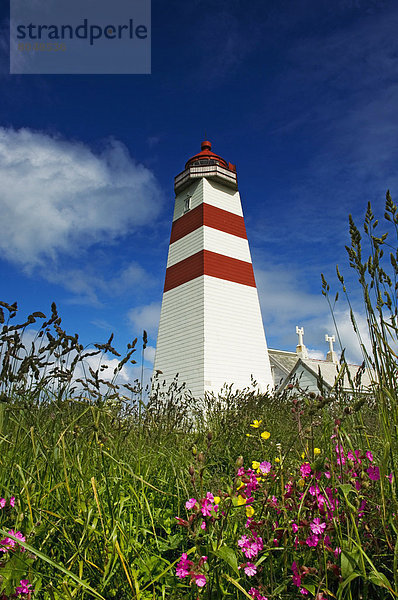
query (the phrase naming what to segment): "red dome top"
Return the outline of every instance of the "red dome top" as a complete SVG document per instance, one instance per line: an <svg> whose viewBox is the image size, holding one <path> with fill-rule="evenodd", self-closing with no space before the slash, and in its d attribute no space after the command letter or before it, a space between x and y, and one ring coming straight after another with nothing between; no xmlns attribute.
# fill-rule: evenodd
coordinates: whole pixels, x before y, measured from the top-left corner
<svg viewBox="0 0 398 600"><path fill-rule="evenodd" d="M228 169L231 170L232 165L230 165L222 158L211 151L211 142L207 141L202 141L201 148L201 152L195 155L188 160L185 166L185 170L186 169L191 166L202 166L216 164Z"/></svg>

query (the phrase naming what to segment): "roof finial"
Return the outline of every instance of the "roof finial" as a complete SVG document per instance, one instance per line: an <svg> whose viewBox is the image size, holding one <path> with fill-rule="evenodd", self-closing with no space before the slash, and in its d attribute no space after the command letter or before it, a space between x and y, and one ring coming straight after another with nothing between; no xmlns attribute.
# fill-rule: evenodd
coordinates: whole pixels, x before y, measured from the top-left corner
<svg viewBox="0 0 398 600"><path fill-rule="evenodd" d="M329 352L328 352L326 357L326 361L336 363L338 363L338 357L336 353L333 348L333 344L335 341L335 337L334 335L330 336L327 334L325 334L325 341L330 343L329 344Z"/></svg>
<svg viewBox="0 0 398 600"><path fill-rule="evenodd" d="M297 333L299 337L298 342L298 344L296 348L296 352L299 357L304 359L308 358L308 352L303 342L304 328L300 328L296 325L296 335Z"/></svg>

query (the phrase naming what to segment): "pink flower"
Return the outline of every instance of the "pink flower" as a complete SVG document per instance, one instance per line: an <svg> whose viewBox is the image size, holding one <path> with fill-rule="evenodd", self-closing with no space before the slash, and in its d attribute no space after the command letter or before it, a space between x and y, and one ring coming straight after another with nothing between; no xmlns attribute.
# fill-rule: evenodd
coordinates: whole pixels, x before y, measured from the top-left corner
<svg viewBox="0 0 398 600"><path fill-rule="evenodd" d="M379 468L376 466L370 466L367 468L367 472L368 474L370 479L374 481L378 481L380 479L380 475Z"/></svg>
<svg viewBox="0 0 398 600"><path fill-rule="evenodd" d="M318 545L319 539L317 535L310 535L306 540L307 545L310 547L315 547Z"/></svg>
<svg viewBox="0 0 398 600"><path fill-rule="evenodd" d="M0 541L0 545L4 548L0 548L0 552L6 552L9 550L14 548L17 544L17 543L14 539L7 537L6 538ZM13 529L9 530L8 535L11 535L24 542L26 541L26 539L20 531L16 532L15 533ZM21 548L22 553L24 550L24 548Z"/></svg>
<svg viewBox="0 0 398 600"><path fill-rule="evenodd" d="M17 594L27 594L30 592L34 592L34 590L32 590L28 589L32 587L32 586L27 579L23 579L25 580L20 580L20 587L17 587L15 591L16 591Z"/></svg>
<svg viewBox="0 0 398 600"><path fill-rule="evenodd" d="M299 528L297 524L296 523L292 523L292 530L295 534L297 532Z"/></svg>
<svg viewBox="0 0 398 600"><path fill-rule="evenodd" d="M6 505L6 500L4 498L0 498L0 509L4 508Z"/></svg>
<svg viewBox="0 0 398 600"><path fill-rule="evenodd" d="M185 502L185 507L189 510L195 507L196 503L197 502L195 498L192 498Z"/></svg>
<svg viewBox="0 0 398 600"><path fill-rule="evenodd" d="M267 461L263 461L259 466L259 470L260 470L262 474L267 474L270 472L271 468L271 463Z"/></svg>
<svg viewBox="0 0 398 600"><path fill-rule="evenodd" d="M308 595L308 591L304 588L300 588L299 591L302 595Z"/></svg>
<svg viewBox="0 0 398 600"><path fill-rule="evenodd" d="M256 566L252 563L248 562L244 568L245 574L248 576L252 576L256 574L257 570Z"/></svg>
<svg viewBox="0 0 398 600"><path fill-rule="evenodd" d="M249 594L252 596L253 600L268 600L268 598L264 596L256 589L252 587L251 589L250 587Z"/></svg>
<svg viewBox="0 0 398 600"><path fill-rule="evenodd" d="M185 578L189 574L191 566L193 565L193 562L188 559L187 558L187 553L183 553L181 558L176 568L176 574L180 579Z"/></svg>
<svg viewBox="0 0 398 600"><path fill-rule="evenodd" d="M325 471L324 474L327 479L330 479L331 477L331 475L329 471Z"/></svg>
<svg viewBox="0 0 398 600"><path fill-rule="evenodd" d="M195 582L198 587L204 587L206 584L206 579L205 575L201 574L196 574L195 577Z"/></svg>
<svg viewBox="0 0 398 600"><path fill-rule="evenodd" d="M292 578L293 584L297 586L298 587L300 587L301 583L301 577L299 573L298 567L295 561L294 561L291 568L293 572Z"/></svg>
<svg viewBox="0 0 398 600"><path fill-rule="evenodd" d="M305 463L303 463L300 467L300 472L301 474L304 478L310 475L311 473L311 467L309 463L307 462Z"/></svg>
<svg viewBox="0 0 398 600"><path fill-rule="evenodd" d="M11 497L9 501L10 506L13 507L15 506L15 497Z"/></svg>
<svg viewBox="0 0 398 600"><path fill-rule="evenodd" d="M213 508L213 505L209 501L208 499L204 499L200 502L202 503L201 507L201 511L204 517L205 516L211 516L211 512Z"/></svg>
<svg viewBox="0 0 398 600"><path fill-rule="evenodd" d="M238 544L246 558L254 558L263 548L263 542L262 538L258 536L254 536L250 538L244 534L239 541L238 539Z"/></svg>
<svg viewBox="0 0 398 600"><path fill-rule="evenodd" d="M368 451L366 452L366 456L371 463L373 460L373 456L372 452Z"/></svg>
<svg viewBox="0 0 398 600"><path fill-rule="evenodd" d="M200 526L201 529L204 530L206 529L206 525L205 521L202 521L201 525Z"/></svg>
<svg viewBox="0 0 398 600"><path fill-rule="evenodd" d="M320 535L322 535L324 530L326 529L326 523L321 523L321 522L320 518L315 518L311 524L310 523L310 528L313 534Z"/></svg>

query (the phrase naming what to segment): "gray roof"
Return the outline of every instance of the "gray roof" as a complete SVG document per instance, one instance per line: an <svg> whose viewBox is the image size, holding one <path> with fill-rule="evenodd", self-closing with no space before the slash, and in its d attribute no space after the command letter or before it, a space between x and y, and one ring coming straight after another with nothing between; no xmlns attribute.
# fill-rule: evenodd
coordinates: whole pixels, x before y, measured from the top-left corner
<svg viewBox="0 0 398 600"><path fill-rule="evenodd" d="M289 374L296 364L299 357L295 352L291 352L272 349L268 349L271 364L275 364L280 369L287 374Z"/></svg>
<svg viewBox="0 0 398 600"><path fill-rule="evenodd" d="M307 358L300 358L296 353L276 350L269 350L270 362L286 373L286 377L277 389L281 390L303 371L307 373L306 379L308 382L308 375L315 385L320 373L325 387L330 390L335 385L337 378L342 379L343 389L350 391L352 388L349 379L348 372L355 386L355 379L361 366L351 364L343 365L337 364L330 361ZM360 389L364 391L368 391L376 377L367 370L361 374L360 385Z"/></svg>

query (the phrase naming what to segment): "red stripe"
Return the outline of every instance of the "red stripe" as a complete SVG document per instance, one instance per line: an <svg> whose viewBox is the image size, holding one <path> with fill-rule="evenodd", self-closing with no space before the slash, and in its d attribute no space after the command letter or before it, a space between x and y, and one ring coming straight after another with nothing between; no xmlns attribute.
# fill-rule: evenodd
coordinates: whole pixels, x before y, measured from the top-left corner
<svg viewBox="0 0 398 600"><path fill-rule="evenodd" d="M202 203L195 208L189 211L178 219L173 222L170 241L170 244L178 240L204 225L236 236L247 239L246 231L243 217L208 204Z"/></svg>
<svg viewBox="0 0 398 600"><path fill-rule="evenodd" d="M253 287L256 287L252 265L253 264L206 250L202 250L172 266L167 269L164 290L165 292L194 279L202 275L206 275L233 282Z"/></svg>

